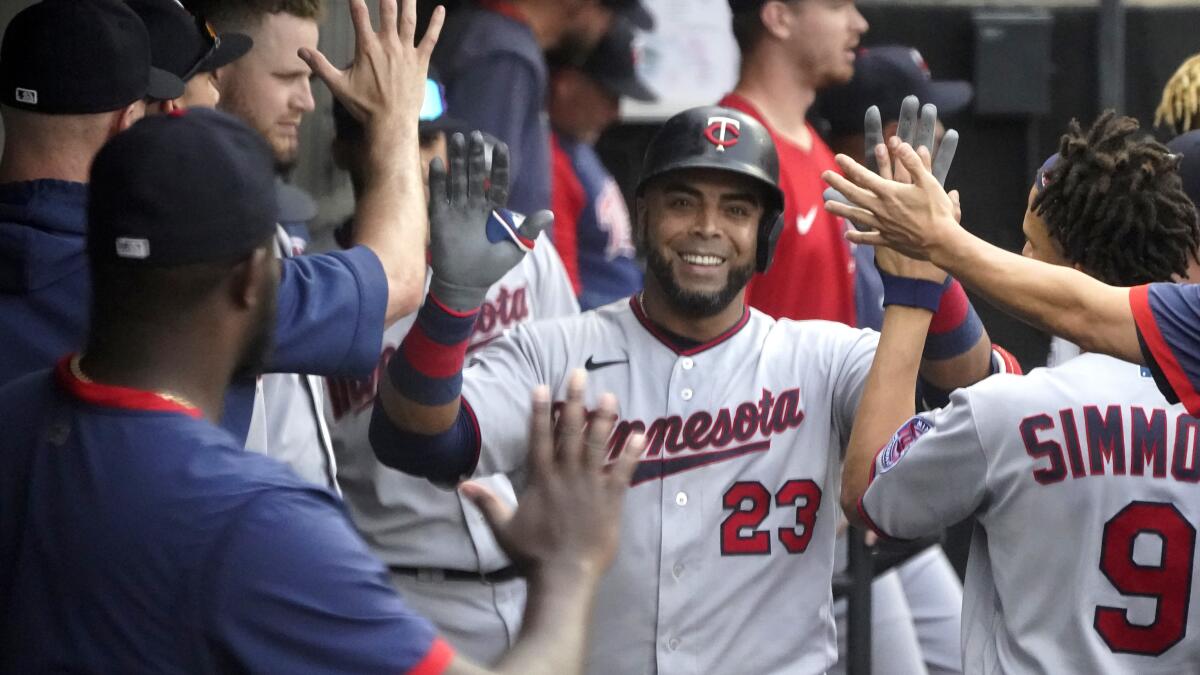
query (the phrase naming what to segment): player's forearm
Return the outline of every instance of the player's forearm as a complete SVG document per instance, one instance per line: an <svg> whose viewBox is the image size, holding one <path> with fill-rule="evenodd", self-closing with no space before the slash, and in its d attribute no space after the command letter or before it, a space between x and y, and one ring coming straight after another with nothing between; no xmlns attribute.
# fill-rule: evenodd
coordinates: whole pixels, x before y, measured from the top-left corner
<svg viewBox="0 0 1200 675"><path fill-rule="evenodd" d="M582 672L587 645L588 627L594 599L600 576L596 570L567 565L531 576L520 638L514 646L496 666L496 672L515 675L574 675Z"/></svg>
<svg viewBox="0 0 1200 675"><path fill-rule="evenodd" d="M1040 329L1079 344L1084 350L1103 353L1137 363L1142 360L1126 289L1109 286L1075 269L1043 263L998 248L960 229L955 236L930 249L930 260L952 275L995 306Z"/></svg>
<svg viewBox="0 0 1200 675"><path fill-rule="evenodd" d="M987 377L991 371L991 340L985 330L969 350L959 355L946 359L923 358L920 368L920 377L926 383L946 392L973 384Z"/></svg>
<svg viewBox="0 0 1200 675"><path fill-rule="evenodd" d="M416 310L420 305L424 290L425 258L427 231L427 209L419 155L416 119L368 130L368 152L364 188L358 200L355 216L355 243L367 246L379 257L388 278L388 304L385 320L390 323Z"/></svg>
<svg viewBox="0 0 1200 675"><path fill-rule="evenodd" d="M876 454L889 440L897 429L915 413L915 388L922 350L932 314L927 310L890 304L885 310L880 340L856 415L843 467L841 498L843 510L852 523L861 525L857 511L857 504L870 482L870 470Z"/></svg>
<svg viewBox="0 0 1200 675"><path fill-rule="evenodd" d="M431 435L445 431L453 425L459 414L466 350L477 319L478 310L466 312L454 310L444 304L431 292L417 314L416 321L391 358L379 385L379 400L389 420L401 431Z"/></svg>
<svg viewBox="0 0 1200 675"><path fill-rule="evenodd" d="M408 432L429 435L437 434L445 431L453 425L459 413L461 405L461 396L456 396L451 402L440 405L424 405L405 396L389 381L380 381L379 386L379 399L388 418L397 428Z"/></svg>

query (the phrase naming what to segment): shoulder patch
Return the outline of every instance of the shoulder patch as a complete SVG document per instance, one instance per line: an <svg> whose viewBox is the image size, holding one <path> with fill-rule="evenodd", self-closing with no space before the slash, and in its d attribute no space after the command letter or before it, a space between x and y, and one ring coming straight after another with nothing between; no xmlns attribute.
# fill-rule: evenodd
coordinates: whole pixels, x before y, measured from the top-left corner
<svg viewBox="0 0 1200 675"><path fill-rule="evenodd" d="M907 422L895 433L886 446L877 454L877 474L885 473L895 466L902 459L908 448L921 436L932 429L932 424L924 418L917 416L912 418Z"/></svg>

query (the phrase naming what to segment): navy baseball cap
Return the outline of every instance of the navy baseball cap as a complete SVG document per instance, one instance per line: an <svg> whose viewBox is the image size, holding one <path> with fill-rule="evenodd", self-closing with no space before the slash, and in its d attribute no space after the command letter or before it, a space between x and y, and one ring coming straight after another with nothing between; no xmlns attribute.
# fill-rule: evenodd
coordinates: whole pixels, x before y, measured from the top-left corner
<svg viewBox="0 0 1200 675"><path fill-rule="evenodd" d="M1200 130L1195 130L1176 137L1167 144L1168 149L1174 154L1182 156L1179 172L1185 192L1196 207L1200 210Z"/></svg>
<svg viewBox="0 0 1200 675"><path fill-rule="evenodd" d="M152 66L150 41L146 28L136 13L120 0L42 0L17 14L7 26L0 49L0 104L47 114L90 114L114 111L143 98L172 99L183 95L184 82L177 76Z"/></svg>
<svg viewBox="0 0 1200 675"><path fill-rule="evenodd" d="M176 0L126 0L128 4L141 18L150 36L153 65L169 72L186 81L201 72L210 72L239 58L251 49L254 41L245 34L229 32L218 35L211 25L200 15L193 16Z"/></svg>
<svg viewBox="0 0 1200 675"><path fill-rule="evenodd" d="M167 115L146 117L109 141L99 152L91 168L88 199L88 251L90 260L158 267L239 260L274 236L277 210L273 153L263 137L236 118L220 111L199 108L177 110Z"/></svg>
<svg viewBox="0 0 1200 675"><path fill-rule="evenodd" d="M922 104L931 103L937 106L939 116L950 115L967 107L973 97L973 88L969 82L934 80L927 64L918 50L905 46L892 45L860 49L855 63L855 74L849 83L824 89L818 94L817 113L829 122L833 136L862 134L865 112L872 104L879 107L884 123L897 120L902 102L909 95L916 95Z"/></svg>
<svg viewBox="0 0 1200 675"><path fill-rule="evenodd" d="M620 17L616 17L607 33L588 56L581 68L582 71L610 92L639 101L653 101L658 98L638 76L636 69L639 52L636 40L636 32L631 22Z"/></svg>

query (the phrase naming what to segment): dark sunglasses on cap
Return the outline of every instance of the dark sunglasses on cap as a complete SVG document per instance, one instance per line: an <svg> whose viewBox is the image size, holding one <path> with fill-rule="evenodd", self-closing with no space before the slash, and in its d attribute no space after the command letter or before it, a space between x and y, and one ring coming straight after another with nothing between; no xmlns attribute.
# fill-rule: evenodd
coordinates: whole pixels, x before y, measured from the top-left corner
<svg viewBox="0 0 1200 675"><path fill-rule="evenodd" d="M186 82L192 78L198 71L215 53L219 49L221 42L220 38L211 24L202 15L198 14L193 15L198 32L208 41L208 48L204 55L196 61L194 65L189 69L181 79Z"/></svg>

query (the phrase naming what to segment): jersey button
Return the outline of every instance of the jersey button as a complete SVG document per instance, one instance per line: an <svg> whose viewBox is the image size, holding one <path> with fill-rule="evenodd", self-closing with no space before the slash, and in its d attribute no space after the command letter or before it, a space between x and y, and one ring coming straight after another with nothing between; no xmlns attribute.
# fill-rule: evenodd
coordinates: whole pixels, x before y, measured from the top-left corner
<svg viewBox="0 0 1200 675"><path fill-rule="evenodd" d="M687 505L688 497L686 493L680 490L675 496L675 501L677 505L681 507Z"/></svg>
<svg viewBox="0 0 1200 675"><path fill-rule="evenodd" d="M672 572L673 572L673 576L677 579L682 576L684 570L684 566L678 563L674 565Z"/></svg>
<svg viewBox="0 0 1200 675"><path fill-rule="evenodd" d="M692 369L694 365L694 361L689 357L685 357L681 359L680 364L683 369L688 370Z"/></svg>
<svg viewBox="0 0 1200 675"><path fill-rule="evenodd" d="M680 640L677 638L671 638L668 642L668 646L671 651L677 650L680 645Z"/></svg>
<svg viewBox="0 0 1200 675"><path fill-rule="evenodd" d="M681 398L686 401L690 401L693 397L694 391L690 388L686 388L681 391Z"/></svg>

